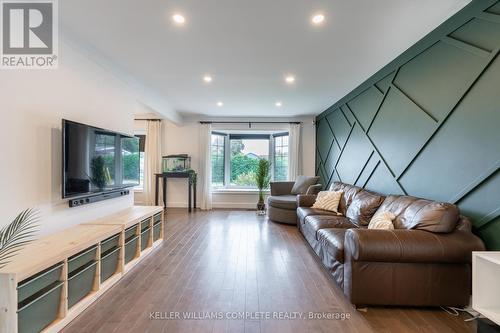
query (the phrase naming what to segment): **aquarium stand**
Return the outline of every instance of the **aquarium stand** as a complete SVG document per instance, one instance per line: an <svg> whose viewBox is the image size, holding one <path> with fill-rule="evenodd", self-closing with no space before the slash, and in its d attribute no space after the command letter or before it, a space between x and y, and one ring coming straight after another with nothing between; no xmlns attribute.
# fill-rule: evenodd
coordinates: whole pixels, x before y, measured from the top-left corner
<svg viewBox="0 0 500 333"><path fill-rule="evenodd" d="M196 209L196 173L192 172L182 171L184 172L170 172L160 173L156 174L155 191L155 205L158 205L159 199L159 188L160 178L162 181L162 186L163 202L164 208L166 208L167 198L167 178L183 178L187 179L188 183L188 211L192 213L192 209Z"/></svg>

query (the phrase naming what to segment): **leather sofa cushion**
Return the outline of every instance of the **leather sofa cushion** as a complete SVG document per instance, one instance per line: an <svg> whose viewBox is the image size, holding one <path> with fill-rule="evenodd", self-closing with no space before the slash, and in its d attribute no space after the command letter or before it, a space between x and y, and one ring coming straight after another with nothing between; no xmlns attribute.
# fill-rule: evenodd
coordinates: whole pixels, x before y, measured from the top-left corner
<svg viewBox="0 0 500 333"><path fill-rule="evenodd" d="M309 207L299 207L297 210L297 214L299 218L300 223L304 224L305 222L306 217L311 216L309 215L326 216L337 216L337 214L333 212L313 208Z"/></svg>
<svg viewBox="0 0 500 333"><path fill-rule="evenodd" d="M268 197L268 204L273 207L278 208L293 210L297 208L296 196L294 195L283 195L279 196L272 196Z"/></svg>
<svg viewBox="0 0 500 333"><path fill-rule="evenodd" d="M327 253L333 258L337 261L343 264L344 262L344 242L345 234L348 229L325 228L327 229L322 229L317 232L318 236L318 240L324 248Z"/></svg>
<svg viewBox="0 0 500 333"><path fill-rule="evenodd" d="M356 226L352 223L345 217L341 216L325 216L311 215L305 218L305 222L303 226L304 231L310 234L315 236L318 241L317 232L322 229L329 228L347 229L352 228L356 228Z"/></svg>
<svg viewBox="0 0 500 333"><path fill-rule="evenodd" d="M345 216L348 208L356 194L361 191L362 191L362 188L353 185L347 184L345 184L341 182L334 182L330 187L330 191L343 191L343 194L340 201L338 211L339 212Z"/></svg>
<svg viewBox="0 0 500 333"><path fill-rule="evenodd" d="M367 226L377 210L385 199L384 196L365 190L357 192L347 210L346 215L352 222L362 226Z"/></svg>
<svg viewBox="0 0 500 333"><path fill-rule="evenodd" d="M312 207L316 200L317 196L318 195L307 194L309 195L297 195L297 206L300 207Z"/></svg>
<svg viewBox="0 0 500 333"><path fill-rule="evenodd" d="M436 233L447 233L451 232L456 228L459 217L459 210L457 206L449 203L442 203L424 199L408 196L392 195L387 197L377 211L389 211L395 214L397 218L393 221L396 229L415 229L424 230Z"/></svg>
<svg viewBox="0 0 500 333"><path fill-rule="evenodd" d="M478 237L467 231L456 231L446 234L439 234L418 230L407 230L403 229L389 230L379 230L361 229L349 229L346 231L344 244L347 256L355 261L397 263L401 262L406 263L456 263L471 264L472 251L484 251L484 244Z"/></svg>

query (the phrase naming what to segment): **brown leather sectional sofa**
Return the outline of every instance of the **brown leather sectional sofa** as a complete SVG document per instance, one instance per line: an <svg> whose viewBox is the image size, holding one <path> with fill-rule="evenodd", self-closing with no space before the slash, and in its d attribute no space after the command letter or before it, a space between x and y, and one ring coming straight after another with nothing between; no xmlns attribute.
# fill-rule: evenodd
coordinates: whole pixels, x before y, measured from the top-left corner
<svg viewBox="0 0 500 333"><path fill-rule="evenodd" d="M484 250L484 243L471 232L471 223L466 217L460 216L458 206L407 196L393 195L385 196L350 185L337 182L332 185L331 190L344 191L339 207L340 217L336 213L311 208L315 200L315 195L298 195L298 226L305 238L352 304L359 305L437 306L464 306L468 304L471 292L471 252ZM370 220L377 210L382 211L390 211L396 215L394 222L395 230L379 230L367 229Z"/></svg>

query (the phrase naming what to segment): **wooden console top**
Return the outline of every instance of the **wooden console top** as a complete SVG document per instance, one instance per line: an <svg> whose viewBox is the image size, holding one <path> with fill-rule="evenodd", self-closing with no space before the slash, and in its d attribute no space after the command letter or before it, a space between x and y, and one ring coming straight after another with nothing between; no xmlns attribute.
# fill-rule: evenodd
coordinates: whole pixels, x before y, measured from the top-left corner
<svg viewBox="0 0 500 333"><path fill-rule="evenodd" d="M28 245L17 254L8 265L0 270L0 274L15 274L18 282L33 275L46 268L58 263L75 254L113 235L121 232L124 228L137 223L148 217L163 211L163 207L153 206L134 206L122 211L100 219L72 227L36 240Z"/></svg>
<svg viewBox="0 0 500 333"><path fill-rule="evenodd" d="M144 220L145 219L153 215L163 212L163 207L159 206L134 206L124 210L111 215L101 219L88 222L83 225L120 225L126 228Z"/></svg>
<svg viewBox="0 0 500 333"><path fill-rule="evenodd" d="M121 231L120 226L106 225L78 225L39 239L29 244L17 254L7 266L0 270L0 273L16 274L18 282L20 281L75 254Z"/></svg>

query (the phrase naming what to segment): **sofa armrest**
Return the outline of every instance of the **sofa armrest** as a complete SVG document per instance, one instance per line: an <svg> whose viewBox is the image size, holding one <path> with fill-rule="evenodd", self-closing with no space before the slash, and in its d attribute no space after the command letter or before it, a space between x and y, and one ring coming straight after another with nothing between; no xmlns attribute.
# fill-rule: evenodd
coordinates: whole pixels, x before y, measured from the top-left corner
<svg viewBox="0 0 500 333"><path fill-rule="evenodd" d="M290 195L295 182L291 181L292 182L271 182L270 185L270 191L272 196L286 195Z"/></svg>
<svg viewBox="0 0 500 333"><path fill-rule="evenodd" d="M399 262L410 263L470 263L472 258L472 251L484 251L485 247L482 241L470 232L458 230L448 234L440 234L419 230L408 230L404 229L388 230L350 229L346 232L345 239L345 252L346 260L372 262L388 262L395 263Z"/></svg>
<svg viewBox="0 0 500 333"><path fill-rule="evenodd" d="M317 195L307 194L302 194L297 196L297 207L312 207L316 200Z"/></svg>
<svg viewBox="0 0 500 333"><path fill-rule="evenodd" d="M314 195L318 194L321 190L322 188L322 184L320 184L310 185L306 192L307 195Z"/></svg>

